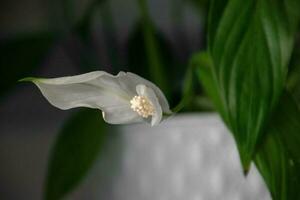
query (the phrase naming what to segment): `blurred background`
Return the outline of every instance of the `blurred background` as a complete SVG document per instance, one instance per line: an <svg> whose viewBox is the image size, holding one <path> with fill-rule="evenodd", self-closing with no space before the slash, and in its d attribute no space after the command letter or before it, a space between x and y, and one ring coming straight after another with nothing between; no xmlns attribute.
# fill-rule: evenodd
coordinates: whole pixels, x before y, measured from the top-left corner
<svg viewBox="0 0 300 200"><path fill-rule="evenodd" d="M255 168L251 179L244 180L242 174L234 142L216 114L209 114L205 112L212 110L211 104L202 93L201 87L195 85L192 103L182 111L205 111L201 114L186 114L169 120L159 128L153 129L142 125L135 126L115 127L104 125L98 112L76 109L62 111L52 107L32 84L16 82L21 78L29 76L48 77L56 77L78 74L95 70L103 70L115 74L121 70L134 72L156 83L165 92L172 108L181 100L183 82L192 54L205 48L205 26L208 2L203 0L53 0L2 0L0 4L0 182L0 200L42 199L47 184L46 195L53 194L49 199L58 199L76 188L66 199L182 199L269 199L269 195ZM89 145L91 152L85 152L88 158L85 165L77 163L78 154ZM188 160L194 160L193 168L184 167ZM203 141L210 132L213 136L204 145ZM97 123L106 127L104 131L98 127ZM212 166L221 166L214 171L210 170ZM66 142L65 138L70 139L70 146ZM150 159L153 152L155 161ZM102 142L92 142L95 138ZM99 139L99 135L106 135ZM76 177L70 179L66 176Z"/></svg>

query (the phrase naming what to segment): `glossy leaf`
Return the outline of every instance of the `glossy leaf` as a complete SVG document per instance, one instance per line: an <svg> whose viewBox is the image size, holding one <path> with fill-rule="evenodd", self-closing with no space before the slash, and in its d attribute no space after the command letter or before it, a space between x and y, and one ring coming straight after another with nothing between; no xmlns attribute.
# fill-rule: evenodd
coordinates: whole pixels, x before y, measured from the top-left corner
<svg viewBox="0 0 300 200"><path fill-rule="evenodd" d="M279 103L279 105L272 118L267 129L267 134L265 140L260 146L255 158L255 162L259 170L266 181L266 183L270 189L272 196L274 200L281 200L300 199L300 194L299 190L300 186L300 147L299 149L300 141L300 109L290 95L284 94Z"/></svg>
<svg viewBox="0 0 300 200"><path fill-rule="evenodd" d="M0 81L0 95L7 90L15 85L19 79L27 76L32 75L33 71L41 67L42 63L53 44L54 40L54 36L49 33L40 33L36 34L22 35L21 36L5 40L6 41L0 41L0 73L2 77Z"/></svg>
<svg viewBox="0 0 300 200"><path fill-rule="evenodd" d="M287 71L287 65L289 61L293 45L295 32L299 17L300 2L296 0L289 0L285 1L275 0L244 0L246 1L236 0L227 1L221 0L212 0L209 20L208 35L209 52L213 62L213 76L217 86L223 106L225 120L228 126L232 131L237 142L244 170L247 171L257 144L262 137L265 125L272 111L276 105L284 87Z"/></svg>
<svg viewBox="0 0 300 200"><path fill-rule="evenodd" d="M194 54L191 60L192 65L195 67L197 75L204 89L206 94L210 97L214 104L216 108L220 113L220 114L224 120L225 120L223 107L219 92L215 80L214 82L212 61L208 53L206 52L202 52L200 53Z"/></svg>
<svg viewBox="0 0 300 200"><path fill-rule="evenodd" d="M67 195L71 191L75 188L88 172L88 171L92 166L101 149L101 148L105 141L107 131L107 126L102 119L100 110L84 109L74 115L64 126L62 130L59 134L51 154L46 182L45 195L45 200L56 200L61 199Z"/></svg>
<svg viewBox="0 0 300 200"><path fill-rule="evenodd" d="M263 142L259 144L255 158L255 162L260 172L264 178L269 188L274 200L300 199L300 194L298 190L300 187L300 150L299 146L300 142L300 111L299 109L300 101L297 108L297 103L293 99L291 95L285 94L280 100L278 104L279 105L273 114L271 119L268 124L265 138L263 138ZM196 66L198 70L197 73L207 93L218 108L222 102L221 102L214 83L215 83L212 77L211 65L212 63L209 58L209 55L205 53L200 53L193 56L193 62Z"/></svg>

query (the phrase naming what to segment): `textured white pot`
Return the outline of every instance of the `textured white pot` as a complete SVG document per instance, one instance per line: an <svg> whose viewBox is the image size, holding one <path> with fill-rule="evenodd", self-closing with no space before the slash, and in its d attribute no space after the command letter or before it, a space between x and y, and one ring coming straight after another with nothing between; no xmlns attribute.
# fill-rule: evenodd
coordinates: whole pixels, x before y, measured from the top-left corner
<svg viewBox="0 0 300 200"><path fill-rule="evenodd" d="M102 156L98 161L92 172L77 192L71 195L69 199L87 199L92 200L96 199L119 200L267 200L271 199L266 187L255 166L253 164L247 179L243 176L237 150L233 139L231 135L227 130L220 119L217 114L187 114L170 118L155 128L145 124L125 126L121 128L121 132L112 138Z"/></svg>

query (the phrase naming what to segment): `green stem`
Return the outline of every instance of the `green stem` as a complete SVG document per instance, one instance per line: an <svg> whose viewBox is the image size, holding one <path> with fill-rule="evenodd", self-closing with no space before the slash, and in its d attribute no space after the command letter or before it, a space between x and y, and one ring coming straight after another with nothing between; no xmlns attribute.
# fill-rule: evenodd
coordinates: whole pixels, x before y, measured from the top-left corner
<svg viewBox="0 0 300 200"><path fill-rule="evenodd" d="M179 112L181 110L190 103L194 96L194 92L193 81L194 76L193 71L194 73L194 68L192 63L190 63L185 75L183 89L183 95L182 99L179 103L172 111L175 113Z"/></svg>

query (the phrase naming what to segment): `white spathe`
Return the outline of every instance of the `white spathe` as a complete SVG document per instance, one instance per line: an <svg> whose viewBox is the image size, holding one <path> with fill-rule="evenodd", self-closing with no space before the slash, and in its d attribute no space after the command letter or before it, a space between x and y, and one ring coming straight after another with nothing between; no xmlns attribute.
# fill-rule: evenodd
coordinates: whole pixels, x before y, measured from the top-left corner
<svg viewBox="0 0 300 200"><path fill-rule="evenodd" d="M169 114L171 113L167 99L159 88L151 82L135 74L128 72L120 72L115 76L103 71L95 71L88 73L79 75L56 78L51 78L47 79L43 78L26 78L22 81L31 81L35 83L47 100L54 106L64 110L77 107L84 107L100 109L106 122L112 124L125 124L145 121L149 122L153 126L158 124L162 119L163 113Z"/></svg>

